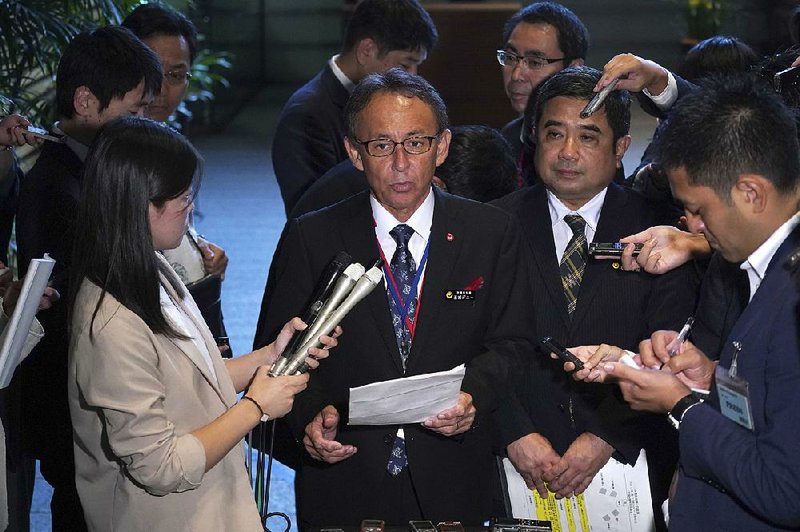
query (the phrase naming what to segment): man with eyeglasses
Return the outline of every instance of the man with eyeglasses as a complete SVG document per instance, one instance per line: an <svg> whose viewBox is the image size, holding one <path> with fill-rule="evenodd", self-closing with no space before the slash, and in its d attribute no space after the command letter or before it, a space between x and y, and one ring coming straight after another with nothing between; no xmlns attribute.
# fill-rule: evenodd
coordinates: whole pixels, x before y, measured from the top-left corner
<svg viewBox="0 0 800 532"><path fill-rule="evenodd" d="M358 526L365 515L385 520L387 525L407 526L408 520L457 521L478 527L490 516L493 472L491 412L505 399L506 384L520 368L520 355L533 341L523 324L532 321L529 289L524 273L519 229L514 218L498 209L443 193L431 186L436 167L446 159L451 138L445 106L437 92L423 79L398 69L366 77L355 89L345 109L347 153L355 166L365 172L370 189L329 207L291 220L278 247L262 307L256 339L266 338L282 318L302 310L318 278L334 255L343 249L364 265L383 257L385 283L371 293L341 323L345 331L336 353L313 374L308 390L296 397L290 425L307 452L298 476L300 487L299 520L301 527ZM348 389L365 384L452 369L466 363L466 372L456 404L418 423L369 427L348 425Z"/></svg>
<svg viewBox="0 0 800 532"><path fill-rule="evenodd" d="M530 96L539 84L557 72L569 66L583 65L588 51L589 37L587 29L578 17L566 7L554 2L536 2L521 9L506 22L503 32L503 49L497 51L497 58L502 68L503 82L513 109L522 116ZM522 133L524 117L520 116L507 124L502 131L514 150L514 155L518 157L523 150Z"/></svg>
<svg viewBox="0 0 800 532"><path fill-rule="evenodd" d="M429 15L417 0L362 0L356 7L346 29L341 52L331 58L319 73L291 96L284 107L275 132L272 148L272 163L288 216L305 190L324 173L347 158L343 140L345 136L343 109L354 86L368 74L383 72L390 68L398 67L415 74L418 66L427 58L438 38L437 30Z"/></svg>
<svg viewBox="0 0 800 532"><path fill-rule="evenodd" d="M499 199L496 204L519 217L527 245L527 272L533 292L532 304L540 311L529 325L539 336L550 336L565 346L612 344L636 351L639 342L660 329L679 329L693 310L695 298L692 270L686 266L662 276L623 271L614 261L592 259L588 254L589 242L617 242L622 237L671 219L670 207L649 202L637 193L612 181L630 144L630 97L627 91L612 91L598 111L588 117L580 116L602 74L597 70L582 66L562 70L545 81L538 90L533 115L537 145L534 161L541 182ZM540 348L530 356L514 398L499 411L500 432L509 457L529 486L546 498L550 492L564 498L582 493L611 456L622 463L635 464L641 448L662 434L666 435L648 450L655 513L665 496L675 464L677 446L674 435L664 420L634 414L612 390L574 382L545 348ZM657 523L663 530L663 522L658 515Z"/></svg>
<svg viewBox="0 0 800 532"><path fill-rule="evenodd" d="M185 97L191 75L190 71L197 54L198 39L196 27L185 15L167 6L153 3L138 6L125 18L122 25L128 28L158 55L162 66L163 80L160 91L145 109L144 116L163 123L174 115ZM164 255L187 286L215 338L227 337L221 310L220 297L220 283L214 276L224 277L228 262L228 258L223 248L199 235L192 223L178 248L164 251ZM223 356L232 354L228 350Z"/></svg>

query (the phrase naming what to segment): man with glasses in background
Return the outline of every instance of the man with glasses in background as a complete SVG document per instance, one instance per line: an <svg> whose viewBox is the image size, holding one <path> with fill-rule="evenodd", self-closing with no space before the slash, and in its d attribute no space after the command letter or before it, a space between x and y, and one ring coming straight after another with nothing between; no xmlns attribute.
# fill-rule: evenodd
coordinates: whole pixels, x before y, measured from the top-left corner
<svg viewBox="0 0 800 532"><path fill-rule="evenodd" d="M308 390L296 396L290 425L307 452L298 476L300 496L298 512L300 527L357 526L365 516L384 520L386 524L407 526L408 520L455 521L479 527L490 515L494 460L491 452L492 412L505 398L506 383L520 368L520 355L532 342L523 324L530 323L532 308L522 259L520 233L514 218L497 209L442 193L431 186L436 167L447 158L451 136L444 102L429 83L398 68L368 76L355 88L345 109L347 152L354 165L365 172L370 189L331 206L290 221L276 253L256 335L256 345L265 340L283 318L301 312L322 271L339 251L345 250L357 261L367 265L384 256L384 281L341 322L346 331L335 354L313 374ZM457 404L419 423L383 426L353 426L348 424L348 389L369 383L453 369L461 364L467 365Z"/></svg>
<svg viewBox="0 0 800 532"><path fill-rule="evenodd" d="M160 90L144 112L145 116L159 122L165 122L174 115L185 97L191 75L191 68L197 55L198 38L195 26L185 15L167 6L156 4L143 4L134 9L121 24L128 28L158 55L162 66L163 80ZM178 248L164 251L164 255L187 286L215 338L228 337L222 317L220 298L221 281L216 278L224 279L228 258L224 249L200 236L196 231L193 220L191 225ZM223 356L231 356L229 350L223 350Z"/></svg>
<svg viewBox="0 0 800 532"><path fill-rule="evenodd" d="M585 26L574 13L562 5L551 2L538 2L526 6L516 13L506 22L503 32L503 49L497 51L497 59L501 66L505 90L513 109L521 115L504 126L502 132L513 148L521 175L525 175L525 167L520 158L524 152L523 137L523 115L530 96L542 82L557 72L569 66L583 65L588 51L589 35Z"/></svg>

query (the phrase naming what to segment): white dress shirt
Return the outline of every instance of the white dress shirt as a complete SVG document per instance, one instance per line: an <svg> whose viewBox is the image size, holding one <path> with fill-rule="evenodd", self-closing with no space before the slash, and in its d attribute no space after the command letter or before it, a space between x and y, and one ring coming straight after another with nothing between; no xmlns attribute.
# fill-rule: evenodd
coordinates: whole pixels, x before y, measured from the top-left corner
<svg viewBox="0 0 800 532"><path fill-rule="evenodd" d="M573 235L572 230L563 218L568 214L578 214L586 221L585 234L587 243L593 241L607 189L605 188L575 212L569 209L551 192L547 191L548 202L555 246L556 260L560 262L569 242Z"/></svg>
<svg viewBox="0 0 800 532"><path fill-rule="evenodd" d="M740 265L740 268L746 272L748 276L750 291L749 303L762 282L767 269L772 258L780 246L800 222L800 211L783 224L760 246Z"/></svg>

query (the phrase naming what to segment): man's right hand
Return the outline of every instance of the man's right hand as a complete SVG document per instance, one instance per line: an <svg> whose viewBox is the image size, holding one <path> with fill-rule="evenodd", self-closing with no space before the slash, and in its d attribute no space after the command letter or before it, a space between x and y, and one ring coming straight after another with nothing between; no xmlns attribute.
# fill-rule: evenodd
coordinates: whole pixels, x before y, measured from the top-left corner
<svg viewBox="0 0 800 532"><path fill-rule="evenodd" d="M509 444L507 450L509 458L530 489L536 489L543 499L548 498L548 490L542 477L545 472L560 462L561 458L555 451L548 440L538 433L531 433Z"/></svg>
<svg viewBox="0 0 800 532"><path fill-rule="evenodd" d="M303 442L306 450L312 458L332 464L345 460L357 452L357 447L350 445L344 445L335 440L338 430L339 416L338 412L334 406L329 405L321 410L306 427Z"/></svg>
<svg viewBox="0 0 800 532"><path fill-rule="evenodd" d="M603 73L595 88L597 92L610 83L614 79L621 78L616 87L617 90L627 90L631 92L639 92L646 88L654 96L660 95L666 88L668 83L668 71L663 67L652 61L644 59L629 53L624 53L614 57L604 66Z"/></svg>
<svg viewBox="0 0 800 532"><path fill-rule="evenodd" d="M647 272L653 274L662 274L672 270L696 258L707 256L712 251L703 234L694 234L680 230L671 226L655 226L638 233L623 238L619 241L626 244L635 243L644 244L637 258L632 257L633 246L626 246L621 261L623 269L636 271L642 268Z"/></svg>

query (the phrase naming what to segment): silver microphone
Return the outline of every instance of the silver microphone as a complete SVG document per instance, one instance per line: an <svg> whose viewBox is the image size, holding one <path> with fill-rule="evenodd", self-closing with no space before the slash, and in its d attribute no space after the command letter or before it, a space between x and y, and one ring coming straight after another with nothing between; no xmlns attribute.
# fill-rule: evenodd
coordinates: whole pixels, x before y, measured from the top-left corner
<svg viewBox="0 0 800 532"><path fill-rule="evenodd" d="M327 334L334 330L335 328L354 306L370 293L381 281L384 276L379 266L374 266L361 276L345 300L323 320L318 320L318 323L322 322L319 328L298 350L291 354L288 362L282 374L289 375L300 373L309 349L313 347L318 347L322 345L319 340L320 334Z"/></svg>
<svg viewBox="0 0 800 532"><path fill-rule="evenodd" d="M349 265L338 279L330 295L321 308L313 324L309 324L308 328L305 330L301 340L298 345L302 346L308 343L312 339L319 337L322 324L326 319L334 310L347 296L353 288L358 280L364 273L365 268L360 263L354 263ZM298 350L288 353L283 353L274 364L270 370L269 375L273 376L286 375L285 369L289 362ZM307 349L299 352L306 353Z"/></svg>

